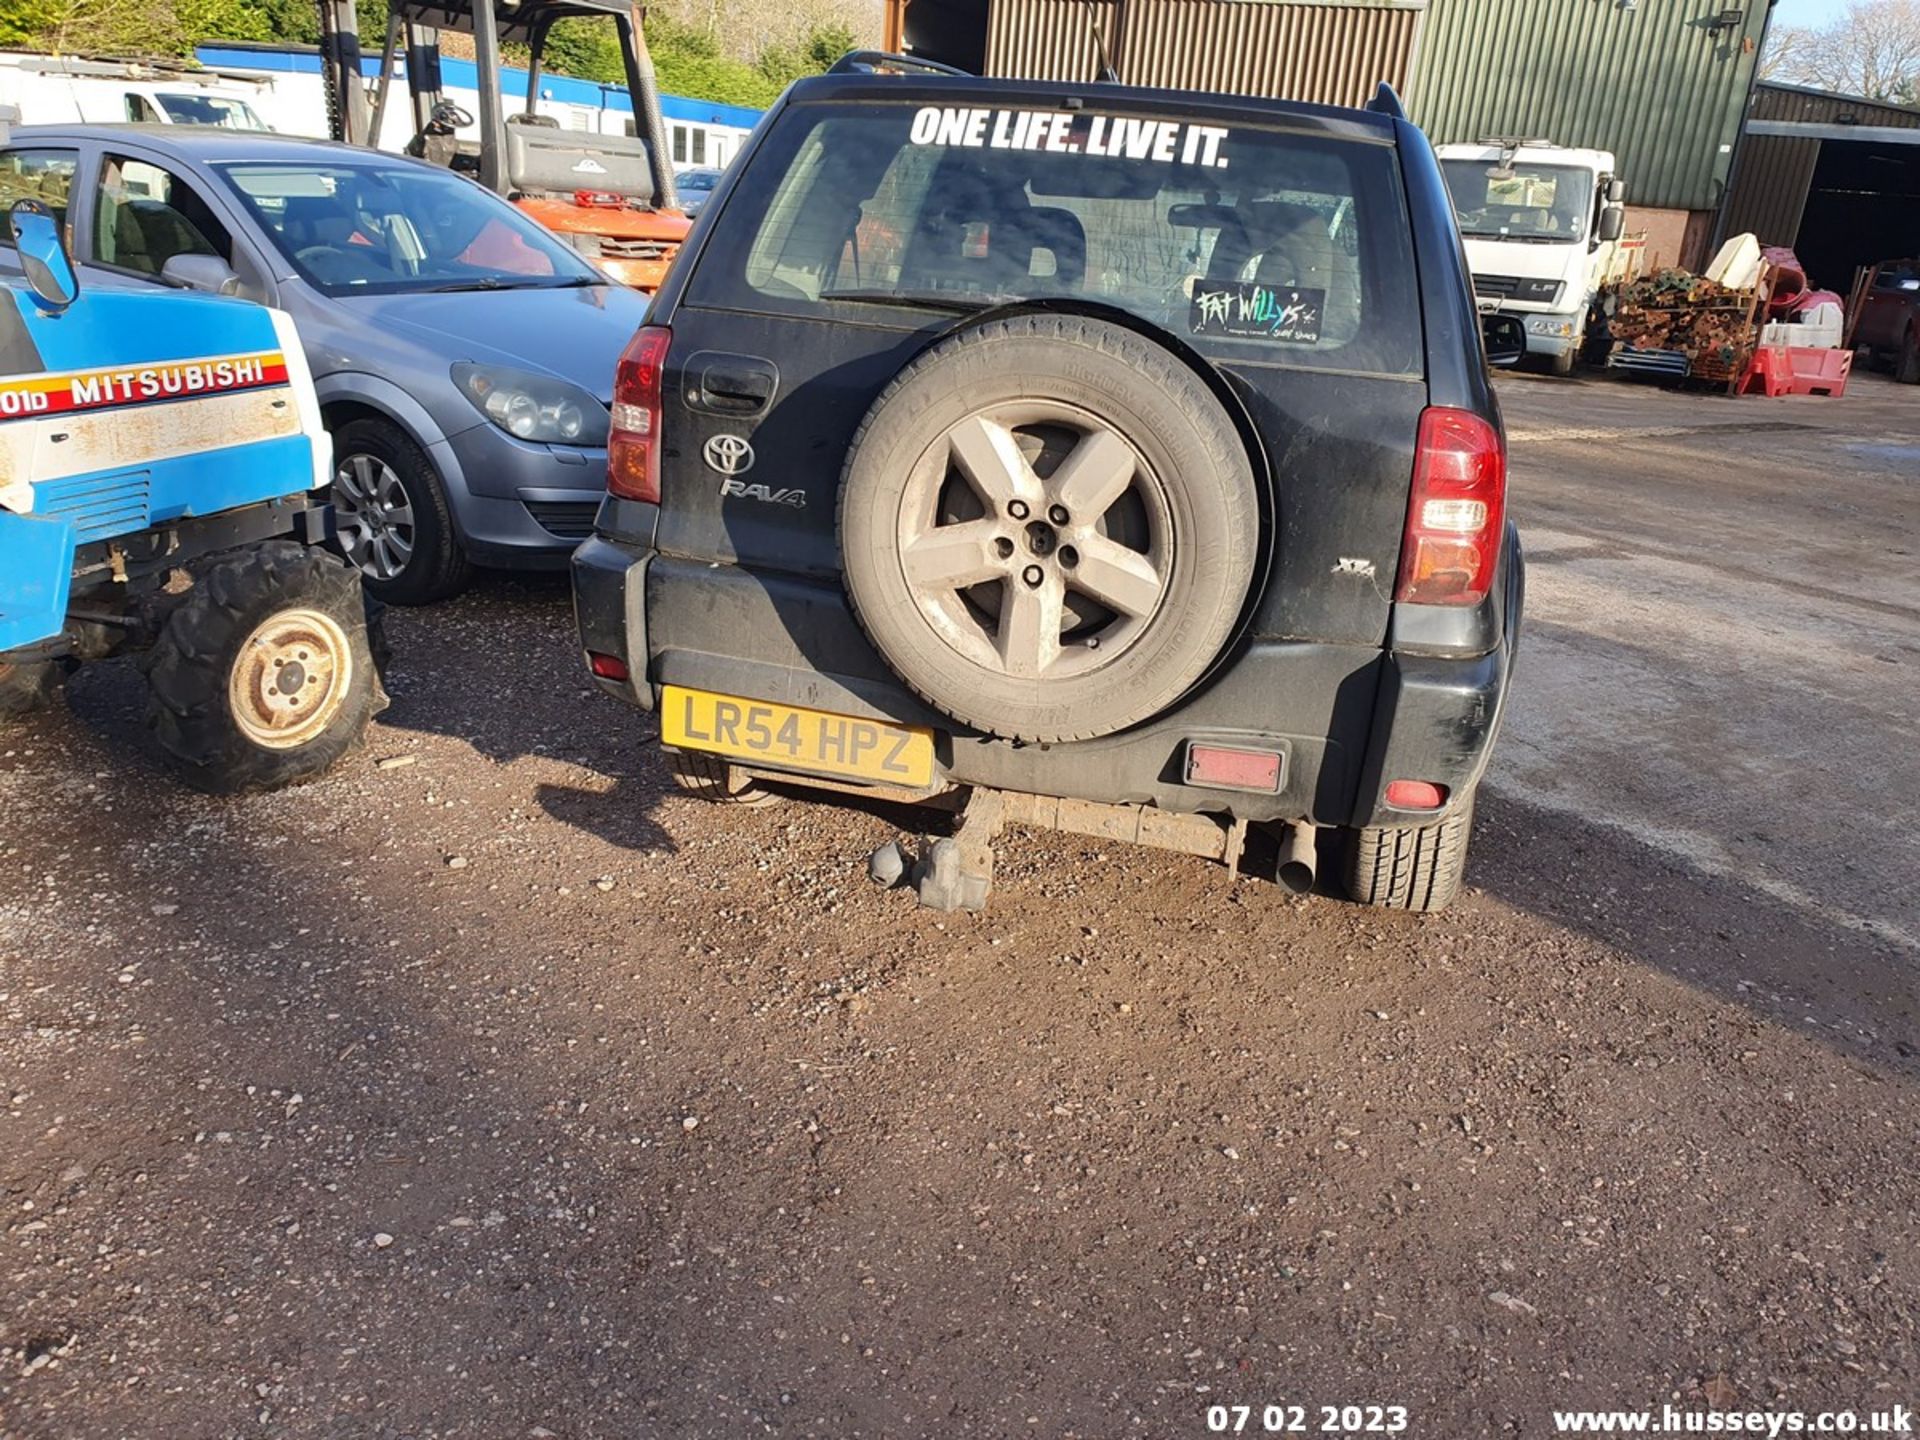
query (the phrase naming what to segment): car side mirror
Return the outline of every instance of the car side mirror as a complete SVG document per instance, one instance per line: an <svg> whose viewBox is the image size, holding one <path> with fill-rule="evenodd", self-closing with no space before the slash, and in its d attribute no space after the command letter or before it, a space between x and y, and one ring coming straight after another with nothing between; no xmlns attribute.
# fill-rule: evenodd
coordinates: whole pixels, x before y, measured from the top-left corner
<svg viewBox="0 0 1920 1440"><path fill-rule="evenodd" d="M1611 205L1602 210L1598 228L1598 238L1603 242L1610 242L1618 240L1624 232L1625 217L1623 209L1616 205Z"/></svg>
<svg viewBox="0 0 1920 1440"><path fill-rule="evenodd" d="M1512 315L1486 314L1482 316L1483 341L1488 364L1498 368L1509 368L1519 363L1526 353L1526 332L1522 321Z"/></svg>
<svg viewBox="0 0 1920 1440"><path fill-rule="evenodd" d="M230 296L238 295L241 288L240 276L225 262L215 255L178 254L169 258L162 267L161 279L180 287L217 295Z"/></svg>
<svg viewBox="0 0 1920 1440"><path fill-rule="evenodd" d="M8 231L20 258L24 276L40 305L47 310L58 313L71 305L78 293L78 282L63 242L59 222L43 204L35 200L20 200L13 205L8 216Z"/></svg>
<svg viewBox="0 0 1920 1440"><path fill-rule="evenodd" d="M1623 179L1613 178L1606 183L1605 199L1609 204L1618 205L1625 201L1626 193L1626 186Z"/></svg>

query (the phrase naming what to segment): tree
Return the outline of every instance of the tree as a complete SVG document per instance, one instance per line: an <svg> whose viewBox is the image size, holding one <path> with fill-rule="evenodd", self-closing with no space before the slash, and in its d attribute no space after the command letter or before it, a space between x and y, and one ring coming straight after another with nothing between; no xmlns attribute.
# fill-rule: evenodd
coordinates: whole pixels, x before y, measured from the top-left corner
<svg viewBox="0 0 1920 1440"><path fill-rule="evenodd" d="M1855 0L1837 20L1820 28L1787 27L1771 35L1761 66L1761 77L1901 104L1911 104L1920 99L1920 0Z"/></svg>

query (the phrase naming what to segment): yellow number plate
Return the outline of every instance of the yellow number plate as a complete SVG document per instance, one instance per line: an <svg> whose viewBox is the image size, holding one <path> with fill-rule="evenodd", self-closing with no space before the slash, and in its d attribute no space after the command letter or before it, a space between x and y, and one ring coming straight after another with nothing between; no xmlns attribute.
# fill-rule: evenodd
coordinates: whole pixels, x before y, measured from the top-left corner
<svg viewBox="0 0 1920 1440"><path fill-rule="evenodd" d="M663 742L674 747L715 753L785 768L913 788L928 786L933 779L933 733L926 728L900 726L825 712L668 686L663 687L661 730Z"/></svg>

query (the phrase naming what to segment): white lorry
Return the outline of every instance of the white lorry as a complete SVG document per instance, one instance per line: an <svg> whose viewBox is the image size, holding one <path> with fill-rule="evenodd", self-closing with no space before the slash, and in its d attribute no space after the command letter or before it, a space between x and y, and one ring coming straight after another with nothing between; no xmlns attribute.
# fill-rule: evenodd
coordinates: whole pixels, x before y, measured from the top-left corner
<svg viewBox="0 0 1920 1440"><path fill-rule="evenodd" d="M248 130L267 130L253 103L272 83L206 71L179 62L100 60L17 51L0 51L0 103L18 124L122 123L197 124Z"/></svg>
<svg viewBox="0 0 1920 1440"><path fill-rule="evenodd" d="M1454 205L1480 310L1513 316L1525 326L1528 355L1543 358L1555 374L1569 374L1585 337L1591 309L1600 286L1623 276L1627 255L1620 243L1624 228L1624 182L1615 174L1615 157L1606 151L1561 147L1542 140L1492 140L1436 146Z"/></svg>

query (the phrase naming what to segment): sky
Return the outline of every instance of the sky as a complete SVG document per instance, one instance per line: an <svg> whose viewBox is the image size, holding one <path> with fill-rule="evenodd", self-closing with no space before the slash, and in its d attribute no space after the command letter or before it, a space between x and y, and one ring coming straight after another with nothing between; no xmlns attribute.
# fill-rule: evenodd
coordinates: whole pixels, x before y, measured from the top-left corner
<svg viewBox="0 0 1920 1440"><path fill-rule="evenodd" d="M1781 0L1773 12L1772 22L1775 26L1816 28L1836 19L1845 8L1849 0Z"/></svg>

